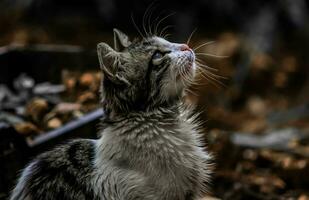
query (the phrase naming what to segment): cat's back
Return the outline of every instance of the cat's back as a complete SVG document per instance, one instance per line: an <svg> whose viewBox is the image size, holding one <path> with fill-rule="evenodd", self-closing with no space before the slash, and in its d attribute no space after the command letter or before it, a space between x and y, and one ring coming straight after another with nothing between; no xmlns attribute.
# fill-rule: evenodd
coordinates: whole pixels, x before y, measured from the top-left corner
<svg viewBox="0 0 309 200"><path fill-rule="evenodd" d="M89 185L90 180L93 169L93 163L95 147L95 140L90 140L81 139L72 141L67 144L59 146L52 150L42 154L32 161L23 172L16 187L13 192L11 198L12 200L23 199L35 199L39 200L58 199L95 199L92 190Z"/></svg>

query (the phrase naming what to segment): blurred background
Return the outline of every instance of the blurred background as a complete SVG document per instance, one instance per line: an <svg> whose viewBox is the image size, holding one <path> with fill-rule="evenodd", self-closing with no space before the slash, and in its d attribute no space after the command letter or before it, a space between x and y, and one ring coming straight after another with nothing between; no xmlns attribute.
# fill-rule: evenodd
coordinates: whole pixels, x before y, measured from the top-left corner
<svg viewBox="0 0 309 200"><path fill-rule="evenodd" d="M215 167L208 199L248 199L309 200L309 61L309 3L304 0L235 0L155 1L87 0L0 0L0 185L0 199L5 199L12 188L21 168L36 155L58 144L77 137L97 138L99 118L103 113L99 105L98 90L101 76L96 55L96 44L103 41L112 45L113 37L112 28L118 28L133 38L140 35L130 18L132 14L139 29L143 30L143 15L146 26L153 26L166 16L175 12L160 23L159 29L169 34L167 38L171 41L185 43L191 35L189 46L199 52L197 56L203 64L213 68L206 73L197 77L197 84L192 87L187 99L198 105L203 123L205 140L214 156Z"/></svg>

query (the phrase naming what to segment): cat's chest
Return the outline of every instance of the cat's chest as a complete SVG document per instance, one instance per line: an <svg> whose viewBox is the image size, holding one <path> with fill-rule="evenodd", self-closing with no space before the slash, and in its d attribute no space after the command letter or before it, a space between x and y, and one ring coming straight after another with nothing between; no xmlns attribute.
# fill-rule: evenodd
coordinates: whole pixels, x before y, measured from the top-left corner
<svg viewBox="0 0 309 200"><path fill-rule="evenodd" d="M188 170L195 168L195 163L197 155L195 151L196 147L194 143L194 139L191 137L190 132L183 132L186 130L176 129L169 127L156 126L144 131L127 138L121 142L121 146L126 147L126 151L123 152L123 159L129 161L131 167L136 168L143 171L152 173L156 173L156 168L161 173L165 171L168 174L179 172L181 174Z"/></svg>
<svg viewBox="0 0 309 200"><path fill-rule="evenodd" d="M191 139L185 137L181 137L172 133L168 134L163 134L151 143L146 143L136 154L137 156L132 166L135 170L143 172L151 184L163 193L162 195L169 193L174 193L181 196L185 196L187 192L193 191L196 186L196 181L198 177L200 167L198 154L195 150L195 147L192 143ZM175 198L161 198L164 199L183 199L175 196ZM184 195L180 193L184 191Z"/></svg>
<svg viewBox="0 0 309 200"><path fill-rule="evenodd" d="M168 125L159 125L150 123L141 125L134 130L122 136L119 142L126 147L135 151L135 155L141 154L147 157L147 156L151 157L155 156L159 157L163 157L167 159L170 157L181 156L185 156L185 153L193 151L194 145L193 139L189 132L192 130L182 130L176 126Z"/></svg>
<svg viewBox="0 0 309 200"><path fill-rule="evenodd" d="M171 166L176 167L194 168L195 155L196 143L195 145L194 131L189 124L187 125L183 123L175 123L176 120L146 120L138 119L115 128L111 128L103 137L103 143L104 151L103 155L105 155L107 159L114 159L122 163L128 163L129 168L155 169L170 169Z"/></svg>
<svg viewBox="0 0 309 200"><path fill-rule="evenodd" d="M186 196L186 192L194 190L199 174L201 157L199 157L198 146L195 142L194 131L186 126L183 128L179 128L179 126L164 125L160 126L152 124L144 124L140 126L129 126L117 133L106 135L103 141L105 141L103 154L106 160L110 160L117 169L123 169L140 174L148 184L162 192L162 195L174 191L178 194L176 191L184 191L185 193L179 195ZM179 199L183 198L175 198Z"/></svg>

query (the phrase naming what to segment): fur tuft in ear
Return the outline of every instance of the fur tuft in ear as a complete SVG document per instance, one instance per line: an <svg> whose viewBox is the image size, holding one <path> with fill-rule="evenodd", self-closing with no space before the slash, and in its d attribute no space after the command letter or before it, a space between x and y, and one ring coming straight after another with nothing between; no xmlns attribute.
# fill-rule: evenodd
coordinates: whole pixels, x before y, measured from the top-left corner
<svg viewBox="0 0 309 200"><path fill-rule="evenodd" d="M125 76L119 72L119 68L121 68L121 63L120 61L121 57L120 53L117 52L108 45L109 44L103 43L99 43L97 46L98 60L99 58L100 68L101 68L103 72L105 77L114 82L114 83L121 84L131 85L129 81L123 77Z"/></svg>
<svg viewBox="0 0 309 200"><path fill-rule="evenodd" d="M114 49L117 51L122 51L123 49L128 47L131 43L129 40L129 37L125 34L119 30L114 28L113 30L114 32Z"/></svg>
<svg viewBox="0 0 309 200"><path fill-rule="evenodd" d="M117 61L118 53L109 46L108 44L104 43L99 43L97 46L98 60L99 58L100 67L106 75L112 77L114 76L116 71L115 66L115 65Z"/></svg>

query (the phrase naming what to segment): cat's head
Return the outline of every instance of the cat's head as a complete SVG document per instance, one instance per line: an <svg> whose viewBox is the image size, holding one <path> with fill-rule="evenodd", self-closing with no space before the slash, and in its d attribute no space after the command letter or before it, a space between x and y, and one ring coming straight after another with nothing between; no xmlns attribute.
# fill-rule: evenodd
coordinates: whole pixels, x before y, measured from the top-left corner
<svg viewBox="0 0 309 200"><path fill-rule="evenodd" d="M195 73L195 53L185 44L173 43L159 37L154 36L137 40L131 42L127 35L118 30L114 29L114 49L105 43L99 43L97 47L100 66L103 72L102 97L104 107L115 112L122 112L148 110L156 107L173 105L181 99L186 88L193 78Z"/></svg>

